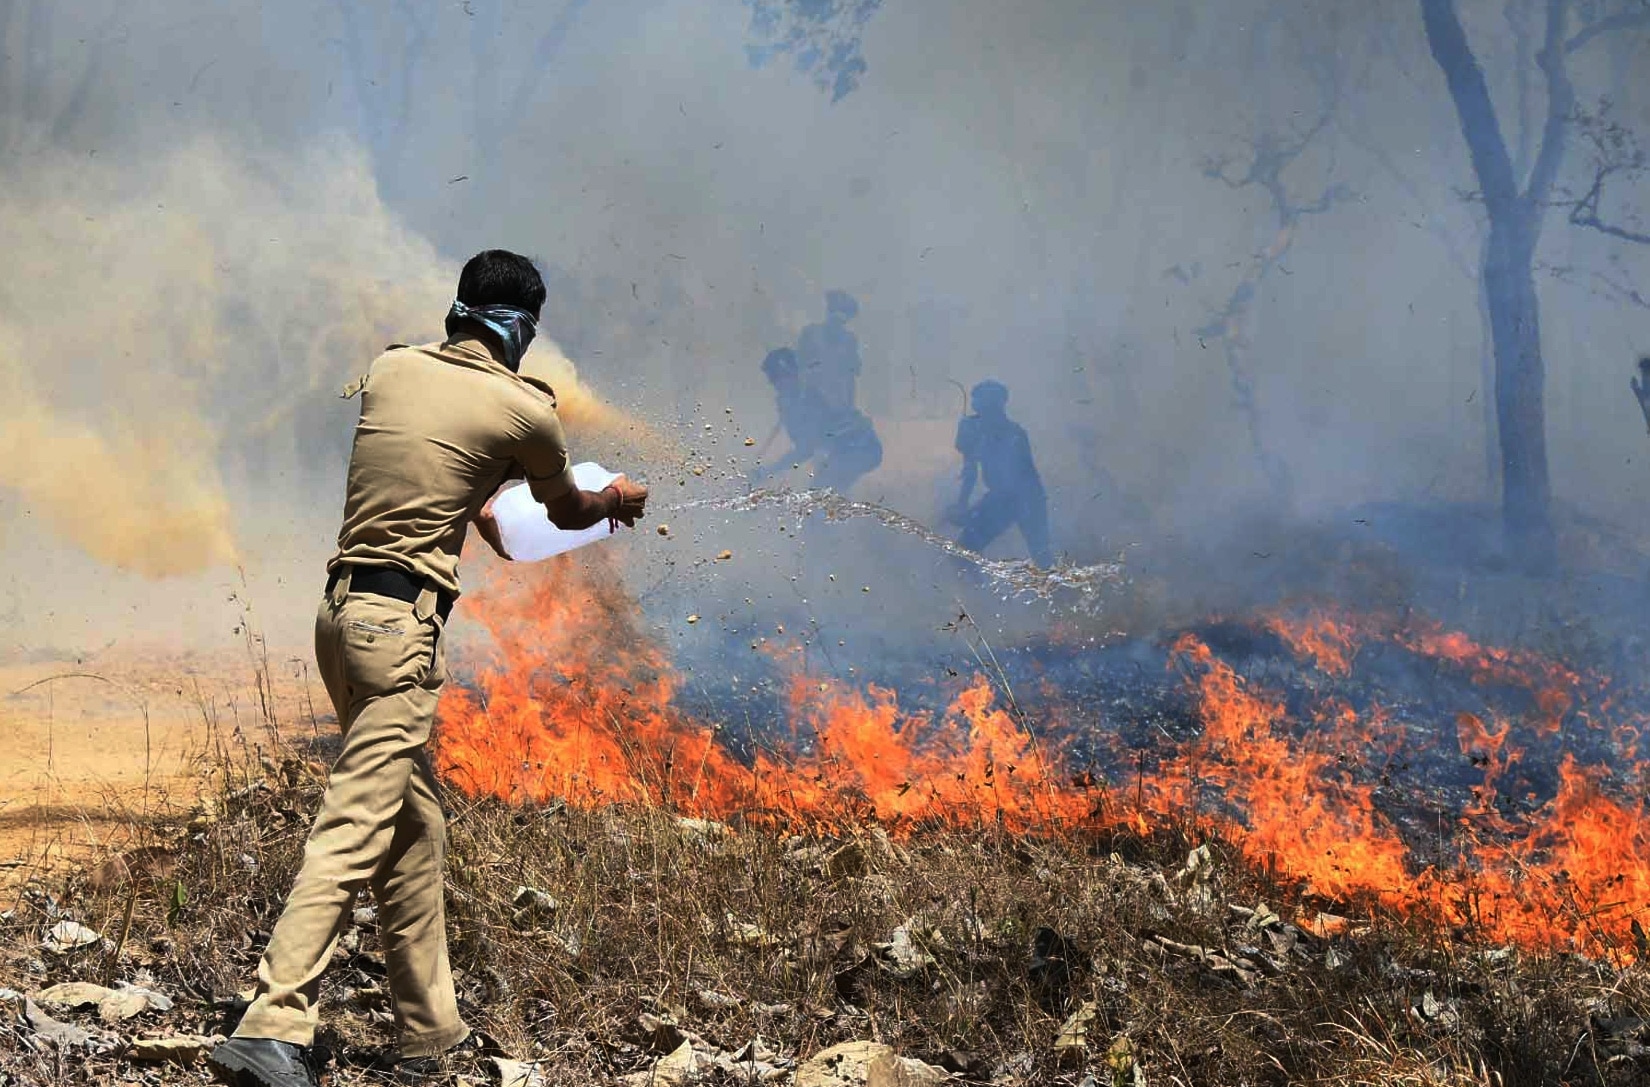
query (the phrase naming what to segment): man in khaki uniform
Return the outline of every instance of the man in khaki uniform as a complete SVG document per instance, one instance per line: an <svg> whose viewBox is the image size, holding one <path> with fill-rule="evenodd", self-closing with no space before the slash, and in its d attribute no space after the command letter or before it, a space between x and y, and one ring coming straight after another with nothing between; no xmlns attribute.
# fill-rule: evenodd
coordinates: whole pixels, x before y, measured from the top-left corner
<svg viewBox="0 0 1650 1087"><path fill-rule="evenodd" d="M399 1036L397 1074L410 1082L438 1074L471 1035L457 1008L447 949L444 913L444 816L426 750L445 673L442 632L459 588L457 565L468 525L474 522L491 547L504 553L489 501L505 481L522 475L552 522L564 529L585 528L605 518L631 526L644 513L647 489L620 478L600 493L576 489L551 388L517 372L546 295L531 260L494 249L471 258L462 271L444 343L389 349L374 362L362 384L362 406L349 467L344 520L316 623L317 662L344 735L294 886L259 965L256 996L231 1040L216 1047L210 1060L220 1075L240 1087L314 1087L319 1078L312 1053L320 979L363 886L372 888Z"/></svg>

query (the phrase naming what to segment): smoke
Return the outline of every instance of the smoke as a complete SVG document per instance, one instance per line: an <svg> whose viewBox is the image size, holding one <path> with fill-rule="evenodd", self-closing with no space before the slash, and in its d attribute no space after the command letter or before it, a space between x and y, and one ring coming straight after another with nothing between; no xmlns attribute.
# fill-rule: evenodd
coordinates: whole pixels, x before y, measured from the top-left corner
<svg viewBox="0 0 1650 1087"><path fill-rule="evenodd" d="M158 236L147 229L153 204L137 191L115 196L131 179L101 175L96 163L70 162L65 155L22 178L8 176L0 197L0 247L8 254L8 273L0 290L0 480L19 500L11 519L34 518L103 562L152 575L176 574L235 559L228 498L210 454L210 430L195 409L185 362L214 346L197 311L212 305L198 291L199 230L185 229Z"/></svg>
<svg viewBox="0 0 1650 1087"><path fill-rule="evenodd" d="M0 484L14 495L9 522L30 521L102 563L148 577L184 575L242 562L254 551L246 515L303 510L331 517L353 409L337 392L390 341L437 339L457 268L383 206L368 159L346 139L322 140L299 152L266 157L204 138L176 148L157 161L113 164L60 152L35 160L25 176L7 176L0 197L0 244L10 263L0 294ZM555 342L541 338L528 358L554 384L571 425L621 432L633 424L594 395ZM313 502L317 489L333 501Z"/></svg>
<svg viewBox="0 0 1650 1087"><path fill-rule="evenodd" d="M23 516L39 516L54 532L103 562L149 576L176 575L237 559L227 498L209 465L202 465L198 448L179 443L173 434L140 434L99 431L116 425L105 419L100 425L67 418L25 394L9 396L0 421L0 484L16 489L23 503ZM16 353L7 353L7 380L13 379Z"/></svg>
<svg viewBox="0 0 1650 1087"><path fill-rule="evenodd" d="M543 379L556 393L557 413L566 429L583 441L594 439L602 446L624 445L629 458L655 463L680 457L682 450L680 444L645 421L607 401L582 379L575 363L567 357L559 345L540 333L522 363L522 373Z"/></svg>
<svg viewBox="0 0 1650 1087"><path fill-rule="evenodd" d="M205 140L176 149L153 164L127 161L118 166L58 153L8 181L0 207L0 241L12 265L0 295L0 383L5 393L0 479L26 501L16 515L37 518L67 542L118 568L155 576L190 573L241 558L226 469L249 439L267 454L273 437L295 449L287 428L295 402L328 383L423 293L436 262L427 245L394 224L374 199L370 174L340 145L285 161L283 170ZM292 183L303 177L324 177L325 185L301 194Z"/></svg>
<svg viewBox="0 0 1650 1087"><path fill-rule="evenodd" d="M911 574L904 544L851 531L810 547L771 520L673 512L740 488L775 415L757 361L821 316L823 290L838 286L860 298L861 405L876 424L886 456L853 494L931 524L957 469L955 382L1005 379L1050 493L1056 548L1083 562L1159 552L1233 586L1261 580L1276 549L1236 528L1255 518L1385 532L1347 514L1365 505L1494 503L1475 264L1481 241L1466 152L1417 19L1258 1L1227 7L1106 3L780 5L872 13L853 33L854 89L835 98L792 63L750 64L789 31L751 23L773 4L505 5L296 4L258 12L182 0L162 16L96 0L18 5L0 35L40 61L0 72L0 240L13 260L0 294L0 423L25 452L0 468L0 516L17 542L66 539L80 555L139 574L269 570L276 559L313 581L335 532L354 404L336 395L388 343L436 339L460 259L495 244L540 256L551 289L540 339L524 364L556 387L575 453L645 477L673 534L637 540L637 580L655 614L714 595L731 613L786 606L931 624L947 597ZM1637 413L1624 384L1640 331L1587 285L1609 254L1552 214L1543 259L1575 275L1542 281L1554 491L1568 505L1641 534L1650 522ZM1268 152L1312 133L1308 148L1276 178L1295 207L1347 185L1346 198L1295 223L1288 250L1257 275L1281 228L1265 184L1233 185ZM1576 63L1577 80L1641 118L1645 84L1602 51ZM1490 21L1473 31L1512 124L1512 46ZM1246 289L1239 359L1208 331ZM1294 508L1276 511L1257 445L1289 470ZM852 603L804 583L813 565L836 569ZM1644 283L1646 251L1623 251L1620 279ZM653 429L598 403L582 376ZM1193 598L1177 570L1164 596ZM1011 535L993 556L1023 554Z"/></svg>

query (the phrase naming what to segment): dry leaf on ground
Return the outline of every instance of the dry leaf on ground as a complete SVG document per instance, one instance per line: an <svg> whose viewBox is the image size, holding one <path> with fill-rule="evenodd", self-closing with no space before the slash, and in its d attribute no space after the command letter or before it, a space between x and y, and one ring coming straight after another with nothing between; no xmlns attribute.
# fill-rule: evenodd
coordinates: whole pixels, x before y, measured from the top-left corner
<svg viewBox="0 0 1650 1087"><path fill-rule="evenodd" d="M139 1039L133 1042L127 1052L128 1056L135 1060L191 1063L210 1051L214 1044L214 1039L199 1035L181 1035L162 1038Z"/></svg>
<svg viewBox="0 0 1650 1087"><path fill-rule="evenodd" d="M31 999L42 1005L72 1009L99 1005L106 999L115 994L115 990L93 983L76 981L57 984L30 995Z"/></svg>

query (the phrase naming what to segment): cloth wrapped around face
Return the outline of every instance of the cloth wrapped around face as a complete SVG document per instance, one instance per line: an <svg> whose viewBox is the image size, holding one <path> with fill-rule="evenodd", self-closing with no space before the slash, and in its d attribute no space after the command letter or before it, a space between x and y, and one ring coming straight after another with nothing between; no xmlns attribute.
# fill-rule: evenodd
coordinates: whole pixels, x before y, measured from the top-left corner
<svg viewBox="0 0 1650 1087"><path fill-rule="evenodd" d="M504 365L513 372L518 371L521 359L536 335L536 321L532 315L514 307L503 305L469 306L455 298L445 322L448 335L455 335L460 321L470 321L488 330L499 339L505 356Z"/></svg>
<svg viewBox="0 0 1650 1087"><path fill-rule="evenodd" d="M492 512L497 522L502 540L513 561L540 561L609 536L613 533L612 523L604 518L588 528L577 530L562 530L549 521L545 507L534 499L526 483L518 483L499 492L493 503ZM600 492L618 476L593 462L582 462L571 467L575 484L581 490Z"/></svg>

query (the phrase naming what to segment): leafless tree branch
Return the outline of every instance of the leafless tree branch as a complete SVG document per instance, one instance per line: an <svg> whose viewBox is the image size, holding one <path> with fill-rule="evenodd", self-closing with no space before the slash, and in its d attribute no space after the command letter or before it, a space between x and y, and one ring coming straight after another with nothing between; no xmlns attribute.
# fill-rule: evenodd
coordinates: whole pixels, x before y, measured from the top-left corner
<svg viewBox="0 0 1650 1087"><path fill-rule="evenodd" d="M1602 273L1594 273L1594 279L1605 287L1617 298L1650 312L1650 299L1640 290L1632 285L1614 280Z"/></svg>
<svg viewBox="0 0 1650 1087"><path fill-rule="evenodd" d="M539 40L524 74L509 103L507 117L518 118L524 115L538 87L541 75L557 60L574 22L589 0L568 0Z"/></svg>
<svg viewBox="0 0 1650 1087"><path fill-rule="evenodd" d="M1570 7L1569 0L1547 0L1547 16L1544 42L1536 60L1548 83L1548 107L1541 144L1522 199L1528 206L1539 206L1547 201L1563 160L1568 126L1575 110L1575 92L1568 73L1563 45Z"/></svg>
<svg viewBox="0 0 1650 1087"><path fill-rule="evenodd" d="M1241 174L1230 173L1231 155L1212 156L1204 161L1203 174L1235 190L1255 186L1267 191L1281 224L1287 226L1304 216L1323 213L1353 195L1348 187L1339 183L1327 186L1316 198L1303 203L1290 195L1283 175L1330 123L1331 114L1325 111L1305 132L1293 134L1293 140L1285 141L1270 133L1263 133L1254 139L1249 164Z"/></svg>
<svg viewBox="0 0 1650 1087"><path fill-rule="evenodd" d="M1650 169L1650 159L1641 148L1633 131L1612 119L1613 103L1605 99L1596 113L1579 113L1575 122L1594 149L1594 176L1588 189L1578 199L1558 201L1569 208L1568 220L1571 224L1593 230L1620 241L1650 245L1650 233L1619 221L1619 216L1609 216L1604 209L1605 190L1612 177L1631 191Z"/></svg>
<svg viewBox="0 0 1650 1087"><path fill-rule="evenodd" d="M1643 10L1622 12L1594 21L1583 28L1564 42L1564 53L1575 53L1598 37L1621 30L1650 26L1650 4L1645 4Z"/></svg>
<svg viewBox="0 0 1650 1087"><path fill-rule="evenodd" d="M1626 228L1603 220L1599 214L1599 206L1606 178L1618 170L1608 166L1600 166L1597 170L1594 181L1586 194L1573 204L1569 216L1569 222L1573 225L1588 228L1616 239L1637 244L1650 245L1650 234Z"/></svg>

